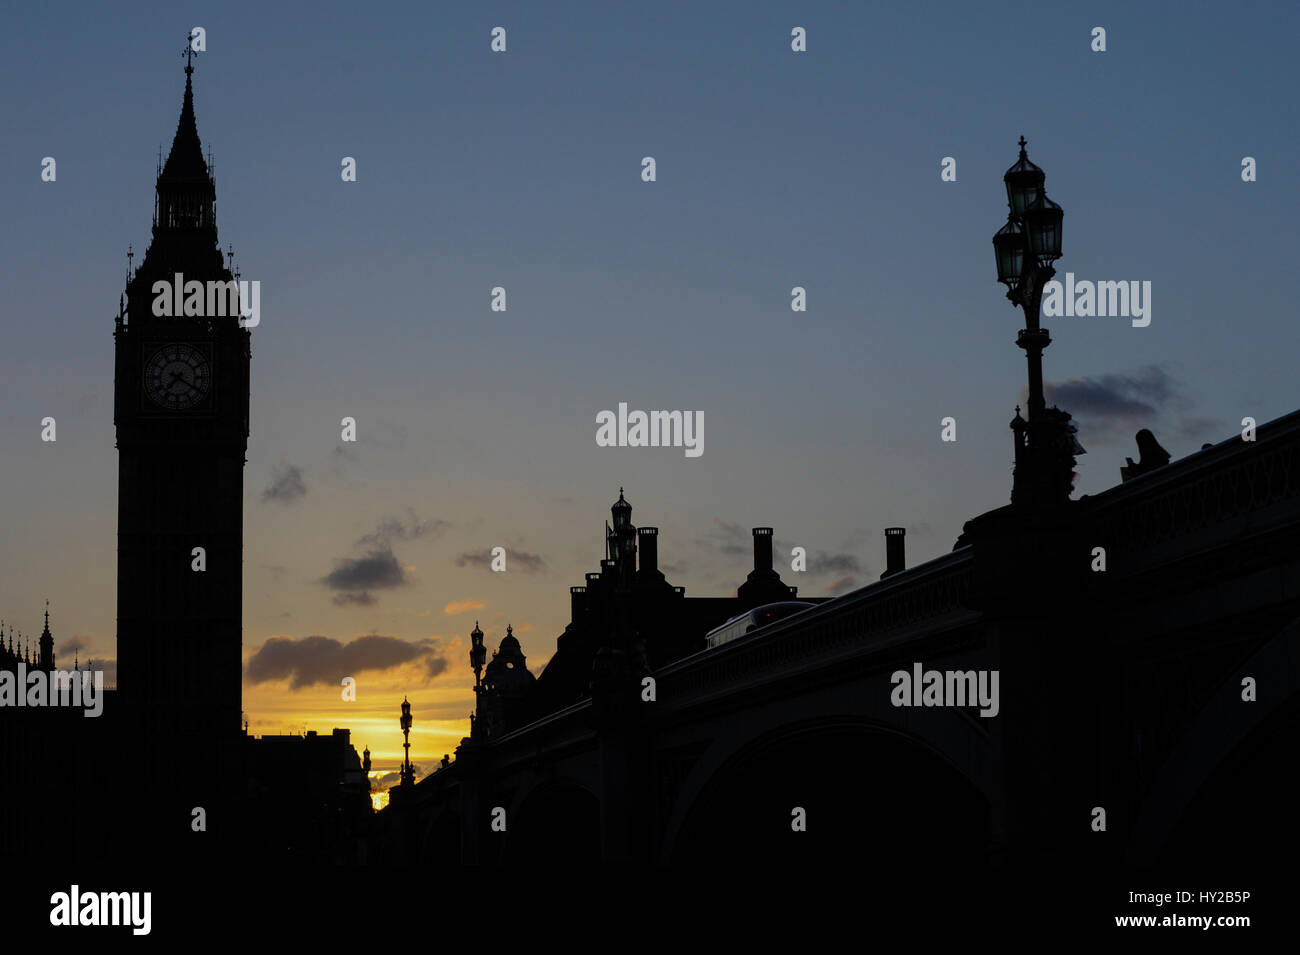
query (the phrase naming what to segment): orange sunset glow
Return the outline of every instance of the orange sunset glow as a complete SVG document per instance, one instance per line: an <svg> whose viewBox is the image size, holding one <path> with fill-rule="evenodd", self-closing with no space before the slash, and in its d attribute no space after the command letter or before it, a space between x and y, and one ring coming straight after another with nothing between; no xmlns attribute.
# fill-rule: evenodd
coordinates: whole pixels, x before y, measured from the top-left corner
<svg viewBox="0 0 1300 955"><path fill-rule="evenodd" d="M469 714L474 709L473 675L468 666L468 653L465 638L429 637L448 664L444 670L432 678L421 660L384 669L341 674L337 686L318 682L295 689L291 678L259 682L244 681L243 704L251 735L301 734L311 729L325 736L334 728L347 728L358 753L369 747L372 761L371 784L378 788L383 775L396 772L403 759L403 737L399 724L401 700L409 699L414 720L410 736L412 764L418 767L417 779L432 771L470 733ZM355 680L355 702L343 700L342 677L351 675ZM244 646L245 667L265 644ZM268 640L290 638L272 635Z"/></svg>

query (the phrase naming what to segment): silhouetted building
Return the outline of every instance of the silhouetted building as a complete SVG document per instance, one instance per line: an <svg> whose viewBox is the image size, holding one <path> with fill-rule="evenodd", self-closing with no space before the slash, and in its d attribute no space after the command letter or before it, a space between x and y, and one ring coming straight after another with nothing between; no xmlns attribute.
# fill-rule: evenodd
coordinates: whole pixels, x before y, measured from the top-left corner
<svg viewBox="0 0 1300 955"><path fill-rule="evenodd" d="M486 668L481 685L476 686L476 711L472 734L483 740L529 722L537 714L533 693L537 680L527 668L525 656L511 626L507 626L507 632Z"/></svg>
<svg viewBox="0 0 1300 955"><path fill-rule="evenodd" d="M250 334L239 319L245 303L218 245L212 167L203 157L195 115L190 58L177 132L156 180L151 242L138 269L130 275L115 318L114 418L118 447L117 689L103 692L102 715L90 720L74 707L4 708L0 713L0 806L27 805L28 826L0 827L0 856L60 853L63 859L103 859L122 852L137 860L182 856L189 866L211 857L245 856L255 848L333 858L341 851L329 838L352 846L370 814L368 787L346 730L296 743L251 739L241 733L243 473L249 428ZM0 640L0 670L56 669L47 609L46 626L37 644ZM60 780L34 800L23 797L32 780Z"/></svg>
<svg viewBox="0 0 1300 955"><path fill-rule="evenodd" d="M685 588L670 585L658 565L659 528L632 526L632 506L621 491L611 509L612 523L606 527L606 555L599 572L587 574L587 584L570 588L571 620L557 640L557 651L535 681L510 627L481 682L476 682L476 708L471 739L483 742L565 706L590 697L594 671L611 666L637 677L705 648L705 633L740 612L765 604L795 598L798 589L783 583L773 564L772 527L753 528L754 567L733 597L686 597ZM471 664L477 667L474 648L482 646L483 634L476 623L471 639ZM801 598L815 604L827 598Z"/></svg>
<svg viewBox="0 0 1300 955"><path fill-rule="evenodd" d="M305 735L267 735L247 738L247 788L246 827L242 837L247 853L267 862L355 863L356 845L371 814L368 749L363 762L350 742L350 730L336 728L327 737L308 730Z"/></svg>
<svg viewBox="0 0 1300 955"><path fill-rule="evenodd" d="M197 133L191 65L187 64L183 102L174 141L157 178L151 243L126 289L125 307L115 319L115 420L118 452L118 687L131 715L140 755L137 770L141 786L178 788L196 806L227 799L238 791L240 749L243 535L243 471L248 434L250 331L240 325L238 294L228 296L235 280L219 248L215 212L215 185ZM172 304L184 302L180 315Z"/></svg>
<svg viewBox="0 0 1300 955"><path fill-rule="evenodd" d="M34 670L49 671L56 670L52 636L49 627L48 601L44 626L37 648L33 650L30 642L25 643L20 632L16 644L11 623L7 648L4 642L3 621L0 621L0 671L16 672L20 662L28 672Z"/></svg>
<svg viewBox="0 0 1300 955"><path fill-rule="evenodd" d="M1300 592L1285 583L1300 576L1300 411L1260 427L1253 441L1230 439L1175 463L1142 448L1152 470L1096 495L1069 500L1074 428L1063 412L1048 419L1060 444L1040 444L1042 460L1018 484L1036 491L967 521L952 552L907 568L899 527L886 532L886 570L879 581L703 650L705 632L755 600L793 595L771 575L770 534L755 532L755 566L740 597L688 599L658 575L658 535L637 532L625 497L616 502L601 569L571 591L572 617L534 688L531 715L503 720L498 690L480 688L473 733L444 765L377 816L361 855L378 862L672 862L785 867L872 856L926 867L1007 864L1024 873L1163 861L1213 863L1216 871L1252 872L1300 835L1292 810L1300 789L1277 773L1296 745L1300 699L1289 662L1300 658ZM476 626L471 661L478 673L487 654Z"/></svg>

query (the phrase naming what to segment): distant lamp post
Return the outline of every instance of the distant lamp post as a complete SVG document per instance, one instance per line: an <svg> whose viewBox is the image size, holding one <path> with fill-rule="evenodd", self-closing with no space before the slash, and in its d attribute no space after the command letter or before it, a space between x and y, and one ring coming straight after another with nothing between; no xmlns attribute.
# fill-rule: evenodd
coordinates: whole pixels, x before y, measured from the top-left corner
<svg viewBox="0 0 1300 955"><path fill-rule="evenodd" d="M1025 327L1017 334L1017 345L1025 351L1028 369L1028 420L1021 419L1018 407L1011 425L1014 434L1016 462L1012 503L1034 505L1059 503L1069 498L1074 476L1074 455L1084 453L1074 436L1069 414L1057 408L1046 409L1043 389L1042 352L1051 342L1048 330L1040 327L1039 318L1043 289L1055 274L1054 262L1061 257L1063 209L1045 195L1045 172L1027 158L1025 138L1021 137L1019 159L1004 175L1009 211L1006 224L993 235L998 281L1008 287L1007 298L1024 311Z"/></svg>
<svg viewBox="0 0 1300 955"><path fill-rule="evenodd" d="M470 740L478 740L484 731L484 723L478 717L483 708L483 694L486 688L482 685L482 672L486 662L487 650L484 643L484 634L476 621L475 626L470 635L471 639L470 660L472 669L475 675L475 712L470 713Z"/></svg>
<svg viewBox="0 0 1300 955"><path fill-rule="evenodd" d="M476 687L481 683L481 674L486 661L486 648L484 644L484 634L476 621L475 629L470 633L472 645L470 652L471 665L476 678Z"/></svg>
<svg viewBox="0 0 1300 955"><path fill-rule="evenodd" d="M410 703L404 698L401 708L402 713L400 723L404 736L404 745L405 755L404 764L400 773L400 784L404 786L412 785L414 781L414 772L409 757L409 735L413 720L410 709Z"/></svg>

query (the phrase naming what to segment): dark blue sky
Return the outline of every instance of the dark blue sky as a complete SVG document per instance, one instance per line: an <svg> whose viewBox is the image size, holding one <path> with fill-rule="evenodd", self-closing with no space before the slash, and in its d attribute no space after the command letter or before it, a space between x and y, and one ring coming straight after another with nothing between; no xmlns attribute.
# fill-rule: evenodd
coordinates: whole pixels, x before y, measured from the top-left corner
<svg viewBox="0 0 1300 955"><path fill-rule="evenodd" d="M194 76L199 134L216 158L219 232L247 278L262 282L262 324L254 333L252 434L248 451L245 644L254 649L270 636L382 634L439 641L453 656L447 686L463 687L463 642L475 612L496 629L513 620L533 663L544 662L567 615L567 590L601 557L601 522L621 483L637 509L633 521L661 526L661 558L691 593L728 593L745 575L750 525L775 524L779 546L803 545L835 569L790 580L813 594L865 584L881 572L884 525L906 524L912 562L949 550L965 519L1008 500L1011 414L1025 379L1016 312L995 282L990 238L1006 217L1001 179L1022 133L1065 215L1062 276L1152 282L1152 320L1056 318L1044 373L1081 424L1080 494L1114 485L1137 428L1150 426L1175 458L1235 434L1245 414L1264 421L1296 408L1293 231L1297 220L1296 5L963 4L749 3L153 5L91 9L23 5L6 11L0 49L4 94L0 411L6 505L0 543L0 612L34 631L47 594L64 629L99 655L112 656L116 481L112 420L112 324L129 244L147 245L157 147L170 144L181 103L184 34L198 24L208 36ZM388 516L440 528L390 541L406 578L370 607L337 607L320 581ZM702 410L706 451L597 448L594 415L623 401L634 408ZM496 575L454 561L499 544L541 557L540 570ZM262 497L278 468L299 467L307 493L287 503ZM354 461L336 453L340 417L356 416L362 436ZM958 442L939 442L939 420L957 417ZM39 420L58 419L58 443L40 443ZM808 53L790 52L791 27L807 28ZM492 27L507 28L508 53L488 50ZM505 286L510 310L490 312L489 290ZM790 288L808 289L808 312L790 312ZM340 182L341 157L357 158L358 182ZM57 183L40 182L41 157L57 158ZM1241 157L1257 158L1259 181L1241 182ZM644 155L657 158L658 182L639 180ZM1092 27L1107 29L1107 53L1090 51ZM942 157L957 159L957 182L940 182ZM466 600L485 606L455 615L443 607Z"/></svg>

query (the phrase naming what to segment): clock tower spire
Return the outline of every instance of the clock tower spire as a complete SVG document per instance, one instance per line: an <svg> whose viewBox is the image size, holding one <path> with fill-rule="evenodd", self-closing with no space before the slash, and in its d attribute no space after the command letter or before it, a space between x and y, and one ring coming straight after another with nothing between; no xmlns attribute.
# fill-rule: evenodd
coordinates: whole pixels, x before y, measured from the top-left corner
<svg viewBox="0 0 1300 955"><path fill-rule="evenodd" d="M242 558L243 471L247 446L251 336L240 320L238 287L220 252L215 219L215 187L209 163L204 160L196 123L191 49L187 54L185 90L174 141L156 179L152 239L138 269L128 279L125 305L115 317L115 423L119 458L118 559L118 683L121 699L132 715L144 762L142 788L156 787L217 804L236 774L241 707Z"/></svg>

